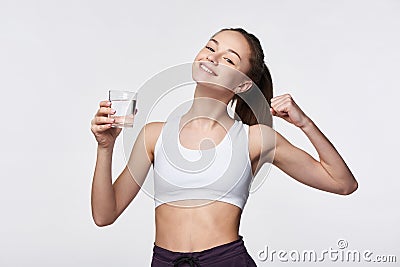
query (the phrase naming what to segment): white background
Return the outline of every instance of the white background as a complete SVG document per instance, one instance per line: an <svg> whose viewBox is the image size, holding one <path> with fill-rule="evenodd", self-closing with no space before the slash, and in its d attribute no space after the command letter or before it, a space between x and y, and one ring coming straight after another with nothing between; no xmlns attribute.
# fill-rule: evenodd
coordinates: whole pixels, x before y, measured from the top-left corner
<svg viewBox="0 0 400 267"><path fill-rule="evenodd" d="M275 167L271 169L268 178L259 190L250 196L244 211L240 230L248 250L259 266L271 266L271 261L257 261L257 252L268 246L270 250L314 250L318 252L331 247L337 250L337 240L345 239L353 250L371 250L376 255L395 255L400 262L399 167L399 95L400 0L369 1L196 1L30 1L0 0L0 65L1 111L0 266L149 266L154 238L154 202L149 196L141 192L117 221L109 227L97 228L91 218L90 193L96 154L96 142L90 130L90 121L97 109L99 101L106 99L106 89L138 89L146 80L167 67L191 61L213 33L224 27L242 27L259 37L265 50L266 58L274 79L275 95L290 93L298 104L314 121L339 151L359 182L359 189L350 196L336 195L311 188L297 182ZM300 130L278 118L274 118L275 129L296 145L317 157L317 153ZM114 178L120 173L125 163L122 143L120 138L116 145L113 163ZM323 266L338 266L326 259ZM288 261L294 266L309 266L301 263ZM283 264L275 259L273 266ZM346 266L362 266L354 263Z"/></svg>

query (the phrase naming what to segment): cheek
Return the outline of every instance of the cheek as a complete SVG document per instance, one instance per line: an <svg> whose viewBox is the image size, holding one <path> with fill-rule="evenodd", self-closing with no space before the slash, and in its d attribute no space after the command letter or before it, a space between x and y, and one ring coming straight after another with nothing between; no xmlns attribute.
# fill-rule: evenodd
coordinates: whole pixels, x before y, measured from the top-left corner
<svg viewBox="0 0 400 267"><path fill-rule="evenodd" d="M205 52L202 50L196 55L195 60L195 61L199 61L201 59L205 57Z"/></svg>
<svg viewBox="0 0 400 267"><path fill-rule="evenodd" d="M239 85L245 81L247 76L245 75L240 71L239 70L227 67L222 68L224 69L220 73L219 82L220 80L221 84L228 88L232 90Z"/></svg>

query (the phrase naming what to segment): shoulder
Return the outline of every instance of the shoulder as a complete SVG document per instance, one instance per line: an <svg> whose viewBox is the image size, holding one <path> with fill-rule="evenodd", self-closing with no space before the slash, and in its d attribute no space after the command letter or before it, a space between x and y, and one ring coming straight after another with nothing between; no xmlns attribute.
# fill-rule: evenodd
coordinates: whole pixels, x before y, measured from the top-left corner
<svg viewBox="0 0 400 267"><path fill-rule="evenodd" d="M160 133L165 122L160 122L156 121L158 122L151 122L147 123L143 126L142 131L144 131L145 136L152 139L157 139Z"/></svg>
<svg viewBox="0 0 400 267"><path fill-rule="evenodd" d="M249 126L249 149L250 153L255 157L253 158L258 158L263 155L269 154L275 150L276 141L278 137L278 133L275 130L268 126L263 124L256 124Z"/></svg>
<svg viewBox="0 0 400 267"><path fill-rule="evenodd" d="M260 143L264 140L275 140L277 134L279 133L275 131L275 130L268 126L263 124L256 124L249 126L249 139L251 139L251 142L255 144Z"/></svg>
<svg viewBox="0 0 400 267"><path fill-rule="evenodd" d="M165 122L160 122L156 121L158 122L150 122L145 124L142 128L139 134L139 137L143 138L146 148L147 151L150 157L153 158L154 151L155 145L157 141Z"/></svg>

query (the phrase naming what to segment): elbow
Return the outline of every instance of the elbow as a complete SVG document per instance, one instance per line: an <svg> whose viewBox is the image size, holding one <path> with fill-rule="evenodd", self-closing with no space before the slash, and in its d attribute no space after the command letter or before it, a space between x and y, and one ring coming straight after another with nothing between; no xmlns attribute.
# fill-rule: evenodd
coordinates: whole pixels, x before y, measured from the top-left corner
<svg viewBox="0 0 400 267"><path fill-rule="evenodd" d="M112 224L112 222L102 221L95 220L95 222L96 226L100 227L104 227Z"/></svg>
<svg viewBox="0 0 400 267"><path fill-rule="evenodd" d="M98 216L93 216L94 224L95 222L96 226L101 227L109 226L109 225L113 224L115 220L113 219L97 217Z"/></svg>
<svg viewBox="0 0 400 267"><path fill-rule="evenodd" d="M350 184L343 188L342 189L340 193L338 194L345 195L349 195L356 191L358 188L358 183L355 179L354 182Z"/></svg>

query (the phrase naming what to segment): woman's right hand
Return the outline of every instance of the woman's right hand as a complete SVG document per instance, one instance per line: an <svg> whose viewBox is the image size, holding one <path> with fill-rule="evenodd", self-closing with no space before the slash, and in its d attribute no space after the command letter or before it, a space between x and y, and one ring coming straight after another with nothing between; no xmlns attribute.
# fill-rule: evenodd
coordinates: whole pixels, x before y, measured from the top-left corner
<svg viewBox="0 0 400 267"><path fill-rule="evenodd" d="M114 118L109 118L108 115L113 115L116 111L111 108L111 101L100 101L100 107L91 122L91 129L97 141L99 146L103 148L112 148L114 145L116 139L121 132L122 128L115 128L111 127L112 123L114 122Z"/></svg>

